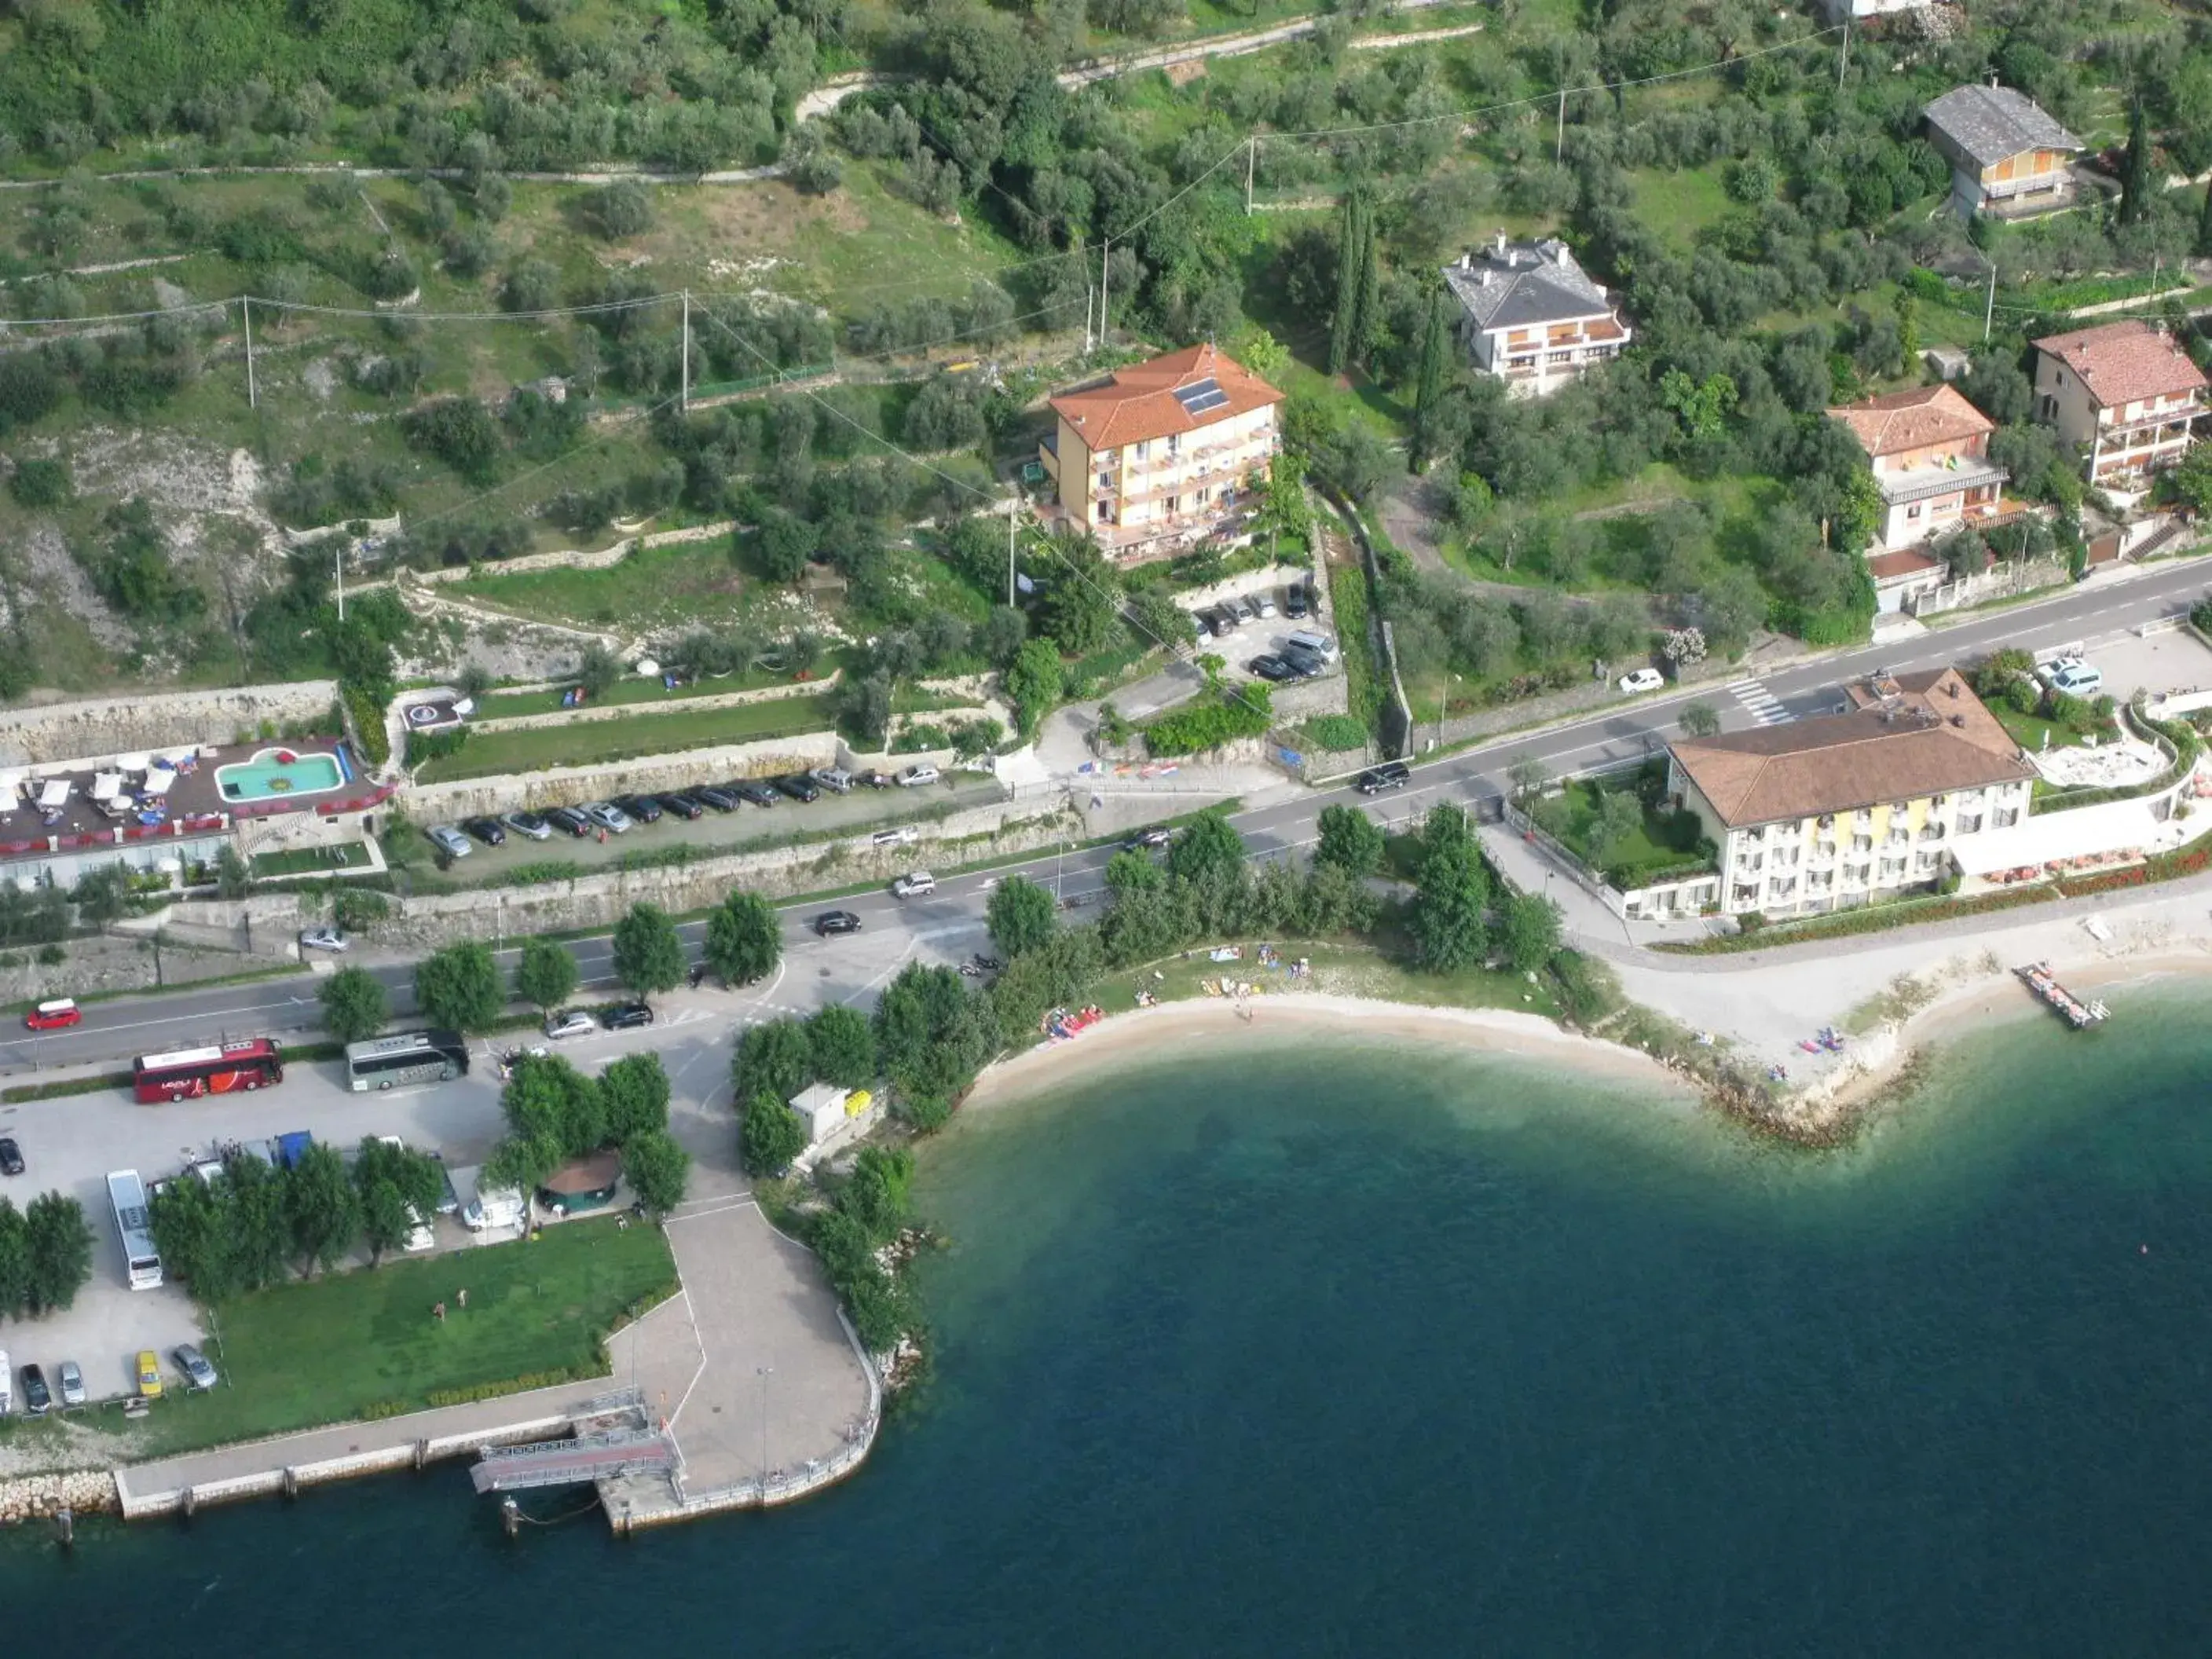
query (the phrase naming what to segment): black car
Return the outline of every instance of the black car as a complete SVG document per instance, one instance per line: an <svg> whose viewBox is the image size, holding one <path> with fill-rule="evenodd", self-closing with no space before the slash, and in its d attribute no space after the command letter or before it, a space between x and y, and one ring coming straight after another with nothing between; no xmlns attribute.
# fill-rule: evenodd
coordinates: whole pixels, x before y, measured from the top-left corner
<svg viewBox="0 0 2212 1659"><path fill-rule="evenodd" d="M1284 616L1289 619L1303 619L1310 614L1310 607L1309 591L1304 583L1295 583L1285 591L1283 605Z"/></svg>
<svg viewBox="0 0 2212 1659"><path fill-rule="evenodd" d="M52 1404L52 1396L40 1367L34 1364L23 1366L21 1375L25 1407L29 1415L37 1416L45 1414Z"/></svg>
<svg viewBox="0 0 2212 1659"><path fill-rule="evenodd" d="M1269 653L1253 658L1247 665L1250 672L1260 678L1277 683L1296 680L1308 677L1284 657Z"/></svg>
<svg viewBox="0 0 2212 1659"><path fill-rule="evenodd" d="M489 817L477 817L464 820L460 827L467 833L488 847L502 846L507 837L507 830L496 820Z"/></svg>
<svg viewBox="0 0 2212 1659"><path fill-rule="evenodd" d="M892 775L878 769L871 769L860 775L856 781L872 789L880 789L894 787L896 781Z"/></svg>
<svg viewBox="0 0 2212 1659"><path fill-rule="evenodd" d="M1170 844L1173 836L1172 829L1166 825L1154 825L1136 831L1122 842L1122 850L1133 852L1162 848Z"/></svg>
<svg viewBox="0 0 2212 1659"><path fill-rule="evenodd" d="M705 810L703 804L689 794L678 792L663 794L658 797L660 805L669 812L687 820L697 820L703 816Z"/></svg>
<svg viewBox="0 0 2212 1659"><path fill-rule="evenodd" d="M775 780L775 788L798 802L811 803L820 798L821 787L814 780L802 774L793 774Z"/></svg>
<svg viewBox="0 0 2212 1659"><path fill-rule="evenodd" d="M856 933L860 930L861 921L856 914L847 910L833 910L820 914L814 920L812 925L817 935L823 937Z"/></svg>
<svg viewBox="0 0 2212 1659"><path fill-rule="evenodd" d="M744 800L757 806L772 807L777 805L779 797L774 789L765 785L750 781L733 784L731 788Z"/></svg>
<svg viewBox="0 0 2212 1659"><path fill-rule="evenodd" d="M1295 642L1285 642L1279 654L1296 670L1301 677L1309 678L1319 676L1326 672L1328 665L1321 656L1309 648Z"/></svg>
<svg viewBox="0 0 2212 1659"><path fill-rule="evenodd" d="M720 812L729 812L736 810L739 804L739 797L733 790L726 787L711 786L697 787L690 792L690 797Z"/></svg>
<svg viewBox="0 0 2212 1659"><path fill-rule="evenodd" d="M24 1171L25 1164L16 1141L11 1138L0 1138L0 1173L10 1176L20 1175Z"/></svg>
<svg viewBox="0 0 2212 1659"><path fill-rule="evenodd" d="M631 794L617 797L613 803L635 821L643 823L658 822L664 816L662 805L653 796Z"/></svg>
<svg viewBox="0 0 2212 1659"><path fill-rule="evenodd" d="M1225 607L1218 606L1200 614L1208 627L1212 635L1217 638L1226 637L1235 632L1238 623L1233 612Z"/></svg>
<svg viewBox="0 0 2212 1659"><path fill-rule="evenodd" d="M581 813L572 808L563 806L552 809L543 815L548 823L576 837L585 837L592 833L593 826Z"/></svg>
<svg viewBox="0 0 2212 1659"><path fill-rule="evenodd" d="M1360 775L1357 786L1362 794L1372 795L1404 787L1410 779L1410 768L1403 762L1394 762L1370 769Z"/></svg>
<svg viewBox="0 0 2212 1659"><path fill-rule="evenodd" d="M609 1030L629 1030L651 1025L655 1016L649 1006L641 1002L611 1006L600 1012L599 1019L604 1028Z"/></svg>

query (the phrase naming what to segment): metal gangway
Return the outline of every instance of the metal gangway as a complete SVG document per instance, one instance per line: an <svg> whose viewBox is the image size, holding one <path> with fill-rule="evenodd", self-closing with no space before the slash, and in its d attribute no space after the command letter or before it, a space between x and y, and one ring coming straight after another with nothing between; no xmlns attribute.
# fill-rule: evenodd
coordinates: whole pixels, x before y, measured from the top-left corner
<svg viewBox="0 0 2212 1659"><path fill-rule="evenodd" d="M679 1457L672 1440L661 1431L640 1428L611 1431L565 1439L483 1449L470 1474L477 1493L594 1482L633 1474L672 1474Z"/></svg>

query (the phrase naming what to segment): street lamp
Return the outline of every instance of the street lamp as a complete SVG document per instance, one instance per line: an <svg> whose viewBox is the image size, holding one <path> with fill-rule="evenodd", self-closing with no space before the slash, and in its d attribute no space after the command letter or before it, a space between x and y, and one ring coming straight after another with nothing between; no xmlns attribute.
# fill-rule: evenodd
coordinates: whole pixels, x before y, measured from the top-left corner
<svg viewBox="0 0 2212 1659"><path fill-rule="evenodd" d="M773 1366L763 1364L756 1368L761 1384L761 1460L760 1486L763 1507L769 1475L768 1452L768 1414L769 1378L773 1373Z"/></svg>

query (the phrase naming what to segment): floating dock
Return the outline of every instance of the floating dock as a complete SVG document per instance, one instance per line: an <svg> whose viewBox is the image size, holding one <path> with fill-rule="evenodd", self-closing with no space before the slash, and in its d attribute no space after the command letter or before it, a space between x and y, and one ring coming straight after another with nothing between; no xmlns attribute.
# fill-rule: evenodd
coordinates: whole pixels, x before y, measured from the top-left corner
<svg viewBox="0 0 2212 1659"><path fill-rule="evenodd" d="M2100 1001L2081 1000L2058 983L2046 962L2019 967L2014 971L2035 996L2079 1030L2101 1023L2111 1016L2109 1009Z"/></svg>

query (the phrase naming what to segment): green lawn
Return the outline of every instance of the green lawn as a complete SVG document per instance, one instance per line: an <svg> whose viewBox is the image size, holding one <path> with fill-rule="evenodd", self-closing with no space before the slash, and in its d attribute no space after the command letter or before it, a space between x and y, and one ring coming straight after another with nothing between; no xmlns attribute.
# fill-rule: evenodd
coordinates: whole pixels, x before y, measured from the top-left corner
<svg viewBox="0 0 2212 1659"><path fill-rule="evenodd" d="M1628 173L1637 217L1680 248L1691 246L1699 231L1723 217L1734 207L1723 187L1718 166L1703 168L1678 170L1639 169Z"/></svg>
<svg viewBox="0 0 2212 1659"><path fill-rule="evenodd" d="M205 1395L173 1392L155 1406L144 1433L143 1455L160 1455L434 1404L433 1395L532 1379L540 1387L562 1374L588 1377L602 1369L601 1340L628 1310L674 1291L678 1275L663 1234L652 1226L617 1227L611 1217L549 1227L539 1238L328 1276L240 1297L218 1309L219 1342L208 1345L223 1383ZM466 1286L470 1307L459 1310L455 1292ZM443 1323L431 1311L442 1299L449 1308Z"/></svg>
<svg viewBox="0 0 2212 1659"><path fill-rule="evenodd" d="M1624 887L1699 862L1698 823L1692 814L1668 812L1644 805L1639 826L1614 845L1600 850L1592 838L1604 797L1610 793L1638 798L1634 781L1586 780L1569 784L1561 794L1540 800L1532 813L1537 823L1592 867L1601 869ZM1714 867L1710 849L1702 855L1706 867Z"/></svg>
<svg viewBox="0 0 2212 1659"><path fill-rule="evenodd" d="M2063 725L2035 714L2022 714L2002 702L1991 702L1989 706L2008 733L2030 753L2041 752L2045 747L2057 748L2082 745L2084 737Z"/></svg>
<svg viewBox="0 0 2212 1659"><path fill-rule="evenodd" d="M292 849L255 854L251 860L252 874L258 878L326 873L334 869L366 867L370 862L367 849L360 843L348 842L327 848Z"/></svg>
<svg viewBox="0 0 2212 1659"><path fill-rule="evenodd" d="M717 696L764 687L781 681L784 676L755 669L723 677L702 679L667 691L659 679L629 674L594 701L595 705L668 704L695 697ZM480 700L476 714L479 719L508 718L560 712L562 691L557 690L544 691L491 691Z"/></svg>
<svg viewBox="0 0 2212 1659"><path fill-rule="evenodd" d="M421 781L432 782L592 764L827 730L833 725L822 695L815 695L724 708L648 712L609 720L577 722L516 731L471 734L459 752L426 763L418 775Z"/></svg>

